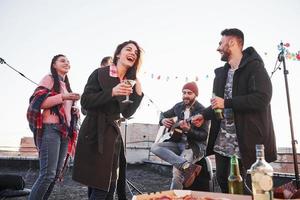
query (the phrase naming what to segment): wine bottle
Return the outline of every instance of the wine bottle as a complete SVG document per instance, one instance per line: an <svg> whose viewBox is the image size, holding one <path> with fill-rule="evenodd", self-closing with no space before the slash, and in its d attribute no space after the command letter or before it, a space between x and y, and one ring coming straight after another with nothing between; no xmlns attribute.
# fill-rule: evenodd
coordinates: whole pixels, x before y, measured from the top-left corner
<svg viewBox="0 0 300 200"><path fill-rule="evenodd" d="M230 174L228 177L228 185L229 193L232 194L243 194L243 179L241 175L240 174L239 166L237 157L235 156L237 155L233 155L230 160Z"/></svg>
<svg viewBox="0 0 300 200"><path fill-rule="evenodd" d="M253 197L254 200L272 200L273 198L273 169L271 165L265 161L264 154L264 146L263 144L260 144L256 145L256 158L257 158L256 162L252 165L250 169L252 185Z"/></svg>

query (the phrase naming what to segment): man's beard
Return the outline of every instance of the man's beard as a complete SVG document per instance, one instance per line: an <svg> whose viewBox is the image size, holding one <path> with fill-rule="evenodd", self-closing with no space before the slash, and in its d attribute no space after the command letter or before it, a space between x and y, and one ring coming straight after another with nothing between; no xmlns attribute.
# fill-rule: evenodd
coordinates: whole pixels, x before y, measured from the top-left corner
<svg viewBox="0 0 300 200"><path fill-rule="evenodd" d="M226 45L226 49L225 47L224 50L221 52L223 53L221 59L221 61L229 62L228 61L231 54L231 51L229 49L229 45Z"/></svg>
<svg viewBox="0 0 300 200"><path fill-rule="evenodd" d="M224 52L221 58L221 62L222 61L228 62L229 58L229 53L228 52Z"/></svg>
<svg viewBox="0 0 300 200"><path fill-rule="evenodd" d="M195 98L192 99L188 98L184 98L183 101L186 106L190 106L194 103L195 99Z"/></svg>

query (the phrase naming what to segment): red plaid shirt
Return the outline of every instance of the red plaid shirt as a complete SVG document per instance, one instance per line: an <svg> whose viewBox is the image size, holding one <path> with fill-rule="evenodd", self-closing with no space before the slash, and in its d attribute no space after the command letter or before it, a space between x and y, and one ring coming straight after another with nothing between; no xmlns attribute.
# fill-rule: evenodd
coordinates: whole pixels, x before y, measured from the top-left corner
<svg viewBox="0 0 300 200"><path fill-rule="evenodd" d="M39 86L34 92L34 93L30 98L30 104L27 111L27 119L29 123L29 126L34 135L34 140L37 147L38 147L38 143L37 143L42 136L42 129L43 121L41 111L41 106L45 99L50 96L56 95L57 93L46 88L41 86ZM68 128L64 107L60 105L58 105L51 108L51 110L59 117L60 125L60 132L63 137L70 137L69 143L68 146L68 154L73 155L74 155L75 151L75 145L77 137L78 131L76 126L77 126L78 115L74 114L72 114L71 124Z"/></svg>

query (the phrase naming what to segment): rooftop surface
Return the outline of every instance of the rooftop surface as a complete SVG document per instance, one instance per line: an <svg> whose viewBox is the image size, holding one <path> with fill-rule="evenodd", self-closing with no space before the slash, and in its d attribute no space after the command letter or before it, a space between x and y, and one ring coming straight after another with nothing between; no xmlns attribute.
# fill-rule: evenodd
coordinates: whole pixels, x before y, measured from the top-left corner
<svg viewBox="0 0 300 200"><path fill-rule="evenodd" d="M143 193L161 191L165 190L169 190L170 183L171 179L171 174L167 173L160 173L152 168L146 164L139 164L135 165L128 165L127 170L127 179L139 190ZM71 168L66 173L62 182L58 182L55 187L50 197L50 200L62 200L66 199L79 200L87 200L87 187L83 185L72 180L71 175ZM25 181L26 185L26 188L31 188L35 180L37 179L39 170L35 169L28 169L6 168L0 168L1 174L14 174L21 175ZM127 198L131 200L132 196L127 186ZM28 198L24 197L17 197L11 199L20 200L24 200ZM135 194L138 194L131 186L130 190Z"/></svg>

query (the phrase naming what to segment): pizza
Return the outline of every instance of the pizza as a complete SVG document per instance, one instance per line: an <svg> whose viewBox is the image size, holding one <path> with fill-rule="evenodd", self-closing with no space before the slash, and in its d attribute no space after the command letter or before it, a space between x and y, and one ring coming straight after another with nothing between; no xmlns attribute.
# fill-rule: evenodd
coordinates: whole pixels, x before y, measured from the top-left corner
<svg viewBox="0 0 300 200"><path fill-rule="evenodd" d="M190 193L188 194L184 191L182 191L186 193L177 194L173 191L162 191L164 192L159 192L147 194L138 195L133 198L135 200L231 200L227 198L221 198L203 197L195 197L191 194Z"/></svg>

